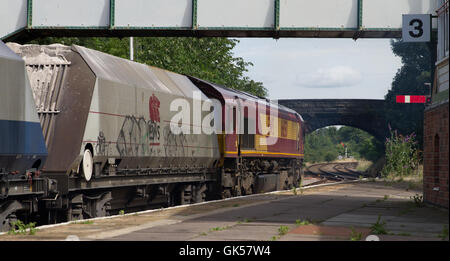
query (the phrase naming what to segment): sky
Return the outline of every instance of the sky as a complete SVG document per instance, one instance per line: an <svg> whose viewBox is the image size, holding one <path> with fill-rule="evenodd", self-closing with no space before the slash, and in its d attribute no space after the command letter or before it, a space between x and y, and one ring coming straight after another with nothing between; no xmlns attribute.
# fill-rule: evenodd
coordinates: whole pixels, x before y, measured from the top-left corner
<svg viewBox="0 0 450 261"><path fill-rule="evenodd" d="M233 50L235 56L243 57L245 61L253 63L246 75L256 81L262 82L269 92L269 99L317 99L321 98L354 99L384 99L384 96L391 87L392 80L401 65L401 59L392 53L389 39L359 39L355 41L351 39L283 38L277 40L269 38L239 38L239 42Z"/></svg>

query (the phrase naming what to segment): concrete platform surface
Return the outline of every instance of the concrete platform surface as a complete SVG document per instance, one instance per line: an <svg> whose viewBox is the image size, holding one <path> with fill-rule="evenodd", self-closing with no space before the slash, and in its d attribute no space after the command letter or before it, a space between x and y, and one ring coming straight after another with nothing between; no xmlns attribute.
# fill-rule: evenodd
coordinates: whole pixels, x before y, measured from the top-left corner
<svg viewBox="0 0 450 261"><path fill-rule="evenodd" d="M296 193L289 191L226 200L159 210L138 214L124 215L111 218L80 222L39 229L35 235L1 235L0 240L64 240L68 237L82 240L147 241L279 241L366 240L367 236L374 235L376 240L403 241L423 240L427 241L448 240L448 210L429 206L417 206L411 197L421 192L392 186L383 182L356 182L356 183L322 186L303 190Z"/></svg>

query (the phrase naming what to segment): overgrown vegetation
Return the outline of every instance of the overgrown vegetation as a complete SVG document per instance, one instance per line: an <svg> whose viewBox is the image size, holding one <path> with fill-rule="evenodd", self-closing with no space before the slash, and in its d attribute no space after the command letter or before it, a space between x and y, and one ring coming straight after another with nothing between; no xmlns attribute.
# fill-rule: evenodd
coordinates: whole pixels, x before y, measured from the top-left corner
<svg viewBox="0 0 450 261"><path fill-rule="evenodd" d="M35 229L36 222L31 222L27 224L24 223L20 220L16 220L18 221L12 222L12 226L10 230L8 232L9 235L18 235L18 234L22 235L26 235L28 230L28 235L35 235L35 234L37 231L36 227Z"/></svg>
<svg viewBox="0 0 450 261"><path fill-rule="evenodd" d="M338 156L345 157L345 149L347 149L347 155L359 160L375 161L377 159L383 154L383 144L368 133L356 128L345 126L339 128L332 126L331 127L323 128L306 135L305 142L305 161L312 163L337 160Z"/></svg>
<svg viewBox="0 0 450 261"><path fill-rule="evenodd" d="M439 234L439 238L441 238L443 240L448 240L449 236L449 229L447 225L444 225L442 232Z"/></svg>
<svg viewBox="0 0 450 261"><path fill-rule="evenodd" d="M409 197L413 200L413 201L416 207L422 207L424 206L423 195L417 194L414 196Z"/></svg>
<svg viewBox="0 0 450 261"><path fill-rule="evenodd" d="M310 225L311 224L310 220L306 219L306 220L297 219L295 222L296 226Z"/></svg>
<svg viewBox="0 0 450 261"><path fill-rule="evenodd" d="M401 58L403 66L397 72L392 83L392 87L385 96L385 118L392 128L398 130L398 134L406 135L412 133L416 133L419 149L421 149L423 142L423 119L425 104L406 104L396 103L396 95L429 95L431 92L424 83L432 83L432 74L431 72L434 67L434 63L432 62L430 49L428 43L410 43L399 40L393 40L391 43L392 50L395 55Z"/></svg>
<svg viewBox="0 0 450 261"><path fill-rule="evenodd" d="M386 138L385 147L386 145L386 151L385 155L386 159L386 163L382 171L382 175L386 177L390 176L395 177L403 178L403 177L411 175L416 172L419 166L419 155L414 133L406 136L401 135L395 130L390 130L390 138Z"/></svg>
<svg viewBox="0 0 450 261"><path fill-rule="evenodd" d="M360 241L362 238L363 233L362 232L358 232L353 228L355 227L351 227L352 232L351 230L350 240L353 241Z"/></svg>
<svg viewBox="0 0 450 261"><path fill-rule="evenodd" d="M288 230L289 232L289 227L287 226L283 226L283 225L279 227L278 231L280 236L287 234Z"/></svg>
<svg viewBox="0 0 450 261"><path fill-rule="evenodd" d="M374 225L371 226L371 233L379 235L380 234L387 234L387 230L385 228L386 223L385 221L381 221L381 217L379 214L377 221Z"/></svg>
<svg viewBox="0 0 450 261"><path fill-rule="evenodd" d="M226 230L232 227L230 226L226 226L222 227L218 227L212 228L208 231L211 231L209 232L220 231Z"/></svg>

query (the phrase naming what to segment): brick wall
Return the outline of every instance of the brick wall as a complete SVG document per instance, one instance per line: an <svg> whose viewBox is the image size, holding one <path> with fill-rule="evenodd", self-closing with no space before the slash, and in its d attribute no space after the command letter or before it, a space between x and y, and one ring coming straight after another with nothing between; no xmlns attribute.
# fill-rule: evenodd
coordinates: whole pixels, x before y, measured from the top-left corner
<svg viewBox="0 0 450 261"><path fill-rule="evenodd" d="M424 179L423 181L424 201L447 208L449 208L449 159L448 155L449 145L449 104L448 102L433 108L425 110L424 121Z"/></svg>

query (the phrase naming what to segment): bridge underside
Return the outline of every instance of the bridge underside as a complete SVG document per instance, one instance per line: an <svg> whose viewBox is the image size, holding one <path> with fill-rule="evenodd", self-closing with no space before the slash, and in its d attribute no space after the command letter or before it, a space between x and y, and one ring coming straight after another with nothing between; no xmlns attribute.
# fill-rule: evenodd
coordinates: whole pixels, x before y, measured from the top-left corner
<svg viewBox="0 0 450 261"><path fill-rule="evenodd" d="M293 99L291 100L278 100L279 104L283 105L296 111L302 116L305 121L306 129L306 133L325 127L335 125L344 125L358 128L367 132L383 142L388 133L388 129L386 121L384 117L384 100L350 99L331 99L311 100L305 99L301 100Z"/></svg>
<svg viewBox="0 0 450 261"><path fill-rule="evenodd" d="M27 29L25 28L13 34L5 37L4 42L10 42L25 43L31 40L42 37L132 37L130 36L139 37L225 37L248 38L272 38L276 39L283 38L350 38L354 39L363 38L401 38L401 30L371 31L347 30L346 31L326 30L314 31L310 30L304 31L280 30L276 31L272 30L260 30L256 31L242 30L237 29L233 30L163 30L154 29L148 30L126 29L117 29L113 30L107 29L90 29L89 31L82 29Z"/></svg>
<svg viewBox="0 0 450 261"><path fill-rule="evenodd" d="M47 36L179 36L210 37L269 37L273 38L292 37L357 38L401 38L402 14L434 14L438 7L436 0L322 0L318 1L304 0L156 0L149 1L137 0L3 0L0 3L0 39L4 41L23 41L33 38ZM436 28L435 21L432 28Z"/></svg>

